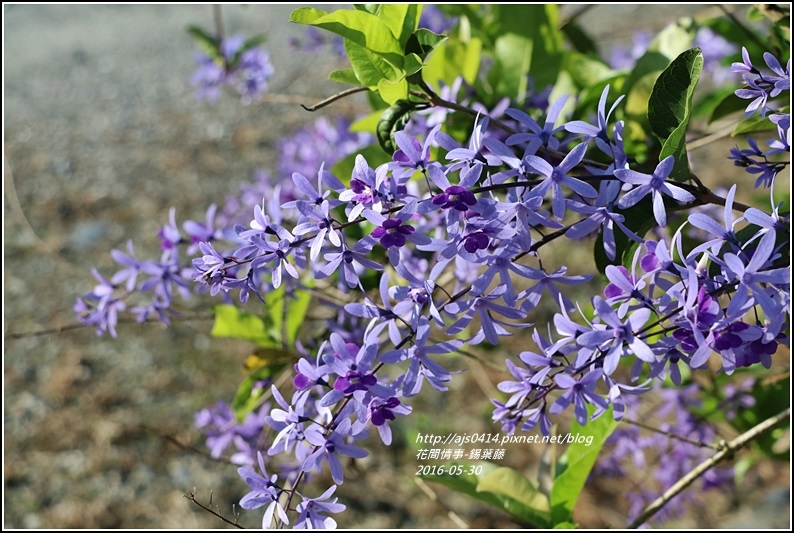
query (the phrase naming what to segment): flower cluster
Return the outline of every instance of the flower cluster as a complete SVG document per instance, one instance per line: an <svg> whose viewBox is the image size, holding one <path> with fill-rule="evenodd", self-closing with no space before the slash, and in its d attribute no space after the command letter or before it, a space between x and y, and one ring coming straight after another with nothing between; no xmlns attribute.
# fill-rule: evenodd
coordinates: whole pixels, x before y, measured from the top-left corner
<svg viewBox="0 0 794 533"><path fill-rule="evenodd" d="M281 144L282 152L304 160L279 169L290 178L271 185L263 180L230 208L222 229L216 226L214 205L203 223L188 221L179 229L174 212L160 234L164 253L160 262L138 261L130 243L128 255L114 250L113 257L123 268L107 280L95 271L99 284L74 306L82 321L112 335L128 295L135 291L152 292L152 302L132 311L143 321L153 313L167 321L175 291L187 297L188 277L208 293L246 303L251 296L262 301L279 289L287 302L310 283L325 279L335 315L313 341L301 344L289 394L282 385L267 388L272 400L240 424L224 404L200 413L198 421L216 458L234 443L239 472L252 491L240 502L245 509L265 508L263 527L290 523L288 512L297 512L296 527L330 527L336 523L326 515L344 509L332 496L346 475L341 461L368 455L360 445L373 429L387 446L392 441L392 422L413 410L407 403L427 385L444 392L457 370L453 353L483 343L498 345L501 338L532 326L532 312L543 303L557 309L547 335L533 328L534 348L505 363L512 377L497 386L508 398L494 398L493 420L507 433L536 430L549 435L554 418L569 410L581 425L610 411L621 420L636 397L666 379L680 386L683 374L707 368L729 374L742 367L771 366L779 344L788 343L790 297L787 218L750 207L733 219L735 186L725 198L722 224L701 212L683 216L676 212L716 200L710 191L670 178L676 161L667 156L649 173L629 161L624 143L624 122L612 119L624 97L610 101L610 85L602 90L594 123L565 119L566 95L555 99L540 118L535 111L502 106L479 116L464 147L430 120L393 135L397 149L389 162L374 166L360 153L350 175L335 176L328 163L299 155L303 140ZM582 311L560 288L584 284L594 278L542 260L543 247L558 239L577 242L598 234L610 264L604 271L609 283ZM633 212L650 212L660 228L671 227L672 239L645 240L627 220ZM767 62L778 78L762 78L745 57L748 78L771 97L788 88L782 70ZM334 483L317 498L303 496L302 483L327 469ZM685 251L683 229L690 225L709 235L707 241ZM631 261L622 267L615 229L636 245ZM333 144L355 151L362 139L334 137ZM179 248L186 247L192 266L188 274L179 263ZM774 117L764 101L750 106ZM239 207L248 210L244 220L232 213ZM511 126L495 121L503 113ZM261 194L252 208L247 198Z"/></svg>
<svg viewBox="0 0 794 533"><path fill-rule="evenodd" d="M767 140L768 150L761 150L754 139L748 138L749 149L732 148L730 158L736 166L743 167L750 173L758 175L755 186L770 187L776 175L791 163L775 161L775 154L790 153L791 134L790 125L790 114L773 107L771 100L783 94L790 93L790 59L784 69L777 58L769 52L764 53L764 59L769 71L763 72L753 65L746 48L742 48L742 62L733 63L731 70L742 75L745 87L734 91L737 96L751 101L746 107L745 118L760 112L762 118L767 118L777 126L777 138Z"/></svg>
<svg viewBox="0 0 794 533"><path fill-rule="evenodd" d="M256 102L268 90L268 83L274 72L268 53L254 43L247 42L243 36L237 35L222 40L218 45L218 57L211 57L204 53L197 54L196 60L198 67L191 77L191 84L197 87L196 98L212 101L216 101L224 87L229 87L239 94L244 105Z"/></svg>
<svg viewBox="0 0 794 533"><path fill-rule="evenodd" d="M499 389L512 396L505 401L495 399L494 419L507 433L537 428L548 434L554 417L571 408L582 425L612 408L617 419L626 412L625 398L648 391L653 380L679 381L684 366L694 371L710 365L727 373L759 363L768 367L788 324L790 269L777 261L788 237L781 222L764 219L761 228L742 242L735 238L737 224L744 220L759 222L766 215L751 209L734 222L732 212L733 189L727 198L725 227L697 212L687 222L715 237L686 253L682 248L680 227L671 241L643 241L630 267L608 266L605 292L591 300L596 318L576 322L571 313L576 307L560 293L558 286L585 283L591 276L568 275L564 267L552 273L527 261L554 238L579 239L601 230L606 253L615 258L614 239L606 237L616 226L634 240L642 240L622 224L623 211L647 200L659 225L666 225L669 207L696 203L695 189L668 181L673 159L663 159L651 175L631 169L624 155L621 121L610 126L605 87L596 125L576 121L553 128L562 103L551 105L544 129L517 108L507 113L528 129L504 141L489 135L488 118L479 119L466 149L435 127L422 139L398 131L393 161L374 168L360 155L347 185L322 167L314 181L296 172L292 177L297 199L270 213L268 203L256 207L250 225L235 228L241 245L222 254L209 242L201 243L202 257L194 259L195 279L216 292L264 295L285 283L299 283L305 270L317 279L334 278L352 300L338 312L369 322L355 337L335 332L315 353L296 364L296 390L289 403L275 387L272 392L280 408L272 410L270 426L278 433L267 455L286 453L293 457L284 487L328 466L335 483L343 483L340 456L359 457L366 453L355 444L374 425L384 442L391 442L389 422L411 410L403 402L419 393L425 384L443 391L455 372L444 360L444 355L483 342L494 345L518 328L532 327L527 317L546 294L560 310L553 320L557 336L533 335L539 350L520 354L521 364L507 363L515 381L503 381ZM614 158L603 168L584 163L587 151L595 149ZM616 370L625 359L634 367L627 382ZM447 150L445 163L430 156L433 144ZM376 299L367 294L373 276L379 279ZM565 227L569 211L586 216ZM568 153L560 160L555 155L564 148Z"/></svg>

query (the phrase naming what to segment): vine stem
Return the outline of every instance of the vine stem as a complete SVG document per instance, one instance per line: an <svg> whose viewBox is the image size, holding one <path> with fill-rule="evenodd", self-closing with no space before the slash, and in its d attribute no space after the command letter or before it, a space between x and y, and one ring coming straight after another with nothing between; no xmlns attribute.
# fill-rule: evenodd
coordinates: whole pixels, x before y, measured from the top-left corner
<svg viewBox="0 0 794 533"><path fill-rule="evenodd" d="M644 509L640 515L632 521L628 528L635 529L649 520L671 500L704 474L710 469L727 458L732 456L734 452L771 430L789 418L792 410L788 408L780 413L762 422L738 437L725 444L724 440L720 445L721 450L696 467L671 487L661 496Z"/></svg>
<svg viewBox="0 0 794 533"><path fill-rule="evenodd" d="M369 90L369 88L365 86L358 87L355 87L341 91L311 106L307 106L301 103L300 106L307 111L313 112L326 106L336 101L351 95Z"/></svg>

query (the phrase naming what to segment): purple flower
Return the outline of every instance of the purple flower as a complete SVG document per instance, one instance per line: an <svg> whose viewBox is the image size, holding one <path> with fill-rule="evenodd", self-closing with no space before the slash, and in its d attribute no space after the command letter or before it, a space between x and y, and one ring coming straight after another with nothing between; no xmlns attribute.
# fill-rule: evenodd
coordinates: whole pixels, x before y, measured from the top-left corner
<svg viewBox="0 0 794 533"><path fill-rule="evenodd" d="M113 338L117 337L116 326L118 322L118 313L126 309L126 303L121 299L114 297L114 286L103 277L96 269L92 269L92 273L99 283L94 288L92 292L86 294L81 298L77 298L73 310L78 316L78 320L83 324L96 326L96 332L99 337L107 331ZM85 300L89 301L94 305L93 310Z"/></svg>
<svg viewBox="0 0 794 533"><path fill-rule="evenodd" d="M621 209L625 209L636 204L650 192L652 195L654 216L659 225L663 227L667 224L666 212L662 197L662 193L682 202L691 202L695 200L694 196L680 187L664 182L673 170L674 162L674 156L668 156L658 164L652 175L645 174L629 169L618 169L613 172L623 182L639 186L626 193L620 200L618 205Z"/></svg>
<svg viewBox="0 0 794 533"><path fill-rule="evenodd" d="M522 156L533 155L542 147L549 150L557 151L560 147L560 141L554 135L565 128L561 126L555 129L554 126L568 98L568 95L563 95L556 100L551 106L548 112L543 128L541 128L537 122L524 112L516 109L507 109L506 114L517 121L521 124L529 129L531 133L520 133L514 134L507 138L506 145L513 145L527 143L524 152Z"/></svg>
<svg viewBox="0 0 794 533"><path fill-rule="evenodd" d="M377 430L381 439L386 446L390 445L392 441L392 433L387 421L394 421L397 415L408 415L412 410L412 408L401 403L399 399L393 395L385 399L381 398L373 398L369 405L370 420Z"/></svg>
<svg viewBox="0 0 794 533"><path fill-rule="evenodd" d="M607 146L609 142L607 130L609 119L612 113L626 95L621 95L614 103L608 112L606 112L607 97L611 86L607 84L602 92L598 105L597 116L597 126L579 120L570 122L564 125L565 129L569 132L584 135L585 141L595 137L596 143L600 149L606 153L611 153Z"/></svg>
<svg viewBox="0 0 794 533"><path fill-rule="evenodd" d="M303 500L297 507L298 516L294 525L294 529L335 529L337 524L335 520L329 517L323 516L319 513L339 513L345 510L346 506L342 504L337 503L337 498L330 499L338 486L333 485L321 495L316 498L307 498L302 495Z"/></svg>
<svg viewBox="0 0 794 533"><path fill-rule="evenodd" d="M196 94L197 98L212 101L216 100L220 94L220 90L225 86L234 88L241 97L241 101L247 105L259 99L263 93L267 91L267 85L274 72L267 52L255 46L244 49L246 40L239 34L220 41L219 47L222 57L216 60L204 54L198 54L197 59L198 67L191 77L191 84L198 87Z"/></svg>
<svg viewBox="0 0 794 533"><path fill-rule="evenodd" d="M587 148L587 144L581 143L571 150L557 167L552 167L549 163L537 156L529 155L524 158L528 167L534 171L545 176L544 180L530 192L530 196L536 196L545 197L548 190L552 189L552 213L560 221L565 215L565 200L562 190L563 184L585 198L596 198L598 193L591 185L576 178L570 177L567 173L579 164L584 157Z"/></svg>
<svg viewBox="0 0 794 533"><path fill-rule="evenodd" d="M587 424L588 414L586 404L590 403L604 410L608 409L608 403L600 396L594 390L603 373L600 368L586 373L582 378L578 380L564 373L557 374L554 378L555 382L559 388L565 391L550 408L550 414L558 414L564 411L573 402L576 421L583 426Z"/></svg>
<svg viewBox="0 0 794 533"><path fill-rule="evenodd" d="M353 288L359 285L359 278L354 262L358 264L362 270L367 269L375 271L382 271L384 267L380 264L367 258L366 255L371 251L371 247L365 241L359 241L352 249L346 248L341 252L336 252L323 255L328 264L318 269L315 275L315 279L322 279L331 275L341 267L342 269L342 276L346 284L351 288Z"/></svg>
<svg viewBox="0 0 794 533"><path fill-rule="evenodd" d="M595 296L593 300L594 309L602 324L595 324L591 330L579 336L577 342L582 346L601 350L604 355L604 372L608 377L613 374L625 352L624 342L630 353L642 360L649 363L655 363L656 359L653 352L646 343L635 335L647 322L651 313L650 309L639 309L630 314L626 322L621 322L614 310L602 298Z"/></svg>
<svg viewBox="0 0 794 533"><path fill-rule="evenodd" d="M774 250L776 236L775 232L767 232L761 239L747 264L736 255L731 253L725 254L723 259L727 268L733 277L740 282L727 310L728 316L740 316L741 312L745 307L751 294L756 303L760 305L766 315L770 317L785 312L769 295L769 289L760 284L787 285L790 281L790 268L780 268L769 270L762 270L767 264Z"/></svg>
<svg viewBox="0 0 794 533"><path fill-rule="evenodd" d="M305 439L317 449L303 462L302 469L305 473L319 469L322 460L326 460L329 465L332 477L335 483L340 484L344 481L344 472L339 457L341 455L356 458L362 458L368 455L367 451L345 442L346 438L352 435L352 425L349 418L344 418L328 436L324 435L323 429L315 425L308 428L305 433Z"/></svg>
<svg viewBox="0 0 794 533"><path fill-rule="evenodd" d="M393 163L388 166L393 169L395 177L399 178L411 176L415 170L422 172L426 172L428 167L431 163L430 159L430 148L437 133L440 129L441 125L437 125L427 133L424 143L420 144L418 140L410 136L403 131L399 131L394 134L394 139L399 148L393 155ZM435 165L441 166L437 162Z"/></svg>
<svg viewBox="0 0 794 533"><path fill-rule="evenodd" d="M283 491L276 483L277 475L268 475L261 452L257 453L260 468L263 476L248 467L242 467L238 469L238 473L252 490L241 499L240 506L244 509L251 510L267 505L263 518L262 525L263 529L270 529L275 513L282 523L288 524L289 520L285 511L278 502L280 496Z"/></svg>

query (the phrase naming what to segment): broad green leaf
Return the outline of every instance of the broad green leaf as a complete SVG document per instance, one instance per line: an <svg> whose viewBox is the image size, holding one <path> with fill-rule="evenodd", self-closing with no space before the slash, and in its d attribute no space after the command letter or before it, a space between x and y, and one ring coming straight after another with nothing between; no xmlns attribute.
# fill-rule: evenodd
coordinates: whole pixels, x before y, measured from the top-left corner
<svg viewBox="0 0 794 533"><path fill-rule="evenodd" d="M382 110L377 110L357 120L350 125L349 131L354 133L363 132L376 133L376 128L382 114Z"/></svg>
<svg viewBox="0 0 794 533"><path fill-rule="evenodd" d="M742 119L736 126L730 136L735 136L758 131L775 131L777 127L769 118L763 118L759 115L756 114Z"/></svg>
<svg viewBox="0 0 794 533"><path fill-rule="evenodd" d="M422 4L381 4L376 14L379 19L388 27L392 34L399 42L401 50L405 50L406 45L410 36L416 30L421 13L422 8Z"/></svg>
<svg viewBox="0 0 794 533"><path fill-rule="evenodd" d="M373 14L377 14L379 7L380 9L380 4L352 4L355 10L364 11Z"/></svg>
<svg viewBox="0 0 794 533"><path fill-rule="evenodd" d="M408 84L407 79L403 78L396 82L392 82L383 78L378 84L378 90L382 98L389 104L395 104L397 101L406 99L408 96Z"/></svg>
<svg viewBox="0 0 794 533"><path fill-rule="evenodd" d="M649 92L659 74L669 65L671 61L690 47L695 37L696 28L691 18L683 18L669 25L659 32L649 45L648 50L636 63L624 85L623 92L627 95L625 107L626 112L636 120L645 120L647 111Z"/></svg>
<svg viewBox="0 0 794 533"><path fill-rule="evenodd" d="M278 344L267 328L265 322L256 315L232 305L221 304L214 307L215 321L210 334L215 337L235 338L249 341L261 347L274 347Z"/></svg>
<svg viewBox="0 0 794 533"><path fill-rule="evenodd" d="M565 521L566 522L561 522L554 525L553 529L578 529L577 525L571 522Z"/></svg>
<svg viewBox="0 0 794 533"><path fill-rule="evenodd" d="M461 465L464 469L463 475L451 475L447 473L440 475L421 475L422 479L438 483L505 511L521 523L541 527L550 527L550 513L547 499L533 487L525 477L510 468L500 467L485 461L457 462L445 466ZM480 469L481 475L468 475L469 468Z"/></svg>
<svg viewBox="0 0 794 533"><path fill-rule="evenodd" d="M525 95L520 90L527 75L531 75L536 88L540 90L555 83L563 61L564 47L564 37L559 28L559 16L557 6L552 4L498 4L491 7L495 14L496 23L490 32L494 41L494 74L489 73L489 79L499 95L512 97ZM511 66L521 69L526 65L523 71L512 70ZM529 61L524 57L528 50L530 56ZM499 87L504 87L507 92L503 92Z"/></svg>
<svg viewBox="0 0 794 533"><path fill-rule="evenodd" d="M264 294L265 306L265 324L266 330L271 337L277 341L279 346L284 346L285 342L284 328L285 324L285 286L283 283L279 288Z"/></svg>
<svg viewBox="0 0 794 533"><path fill-rule="evenodd" d="M341 83L345 83L355 85L363 85L356 75L355 71L351 68L346 69L341 69L332 71L329 76L329 80Z"/></svg>
<svg viewBox="0 0 794 533"><path fill-rule="evenodd" d="M450 86L460 74L468 84L474 84L479 70L482 53L482 41L473 37L467 44L457 40L450 40L439 43L434 52L427 60L422 73L424 81L438 89L440 80Z"/></svg>
<svg viewBox="0 0 794 533"><path fill-rule="evenodd" d="M476 489L478 491L492 494L501 499L505 510L523 522L527 522L538 527L545 527L549 525L550 509L548 498L542 493L523 475L511 468L505 467L500 467L481 477Z"/></svg>
<svg viewBox="0 0 794 533"><path fill-rule="evenodd" d="M291 299L290 298L286 315L285 326L287 337L287 346L291 347L295 345L300 328L304 322L311 302L311 294L304 290L297 290ZM313 276L308 276L303 279L303 284L310 287L313 286L314 279Z"/></svg>
<svg viewBox="0 0 794 533"><path fill-rule="evenodd" d="M524 35L509 33L501 36L496 40L495 47L496 62L489 73L489 78L494 85L497 94L503 94L513 99L520 99L526 95L528 86L528 76L531 63L534 43L532 39Z"/></svg>
<svg viewBox="0 0 794 533"><path fill-rule="evenodd" d="M300 8L292 12L289 21L319 27L335 33L381 57L399 70L403 65L403 48L387 26L376 16L364 11L350 10L339 10L329 13L313 8Z"/></svg>
<svg viewBox="0 0 794 533"><path fill-rule="evenodd" d="M586 88L597 85L603 87L603 81L615 76L616 72L603 62L586 55L576 52L569 52L564 57L564 64L563 69L569 74L576 85L580 89Z"/></svg>
<svg viewBox="0 0 794 533"><path fill-rule="evenodd" d="M422 69L423 65L423 61L416 53L410 53L405 56L404 66L404 70L406 75L410 75L415 73Z"/></svg>
<svg viewBox="0 0 794 533"><path fill-rule="evenodd" d="M574 508L581 492L606 440L616 428L619 423L614 420L611 408L596 420L590 421L583 427L574 421L571 428L571 435L584 437L586 442L573 443L568 447L559 462L566 464L565 469L555 480L551 495L551 511L553 524L572 522ZM586 440L592 436L592 441L588 444ZM591 414L595 411L592 407L588 410Z"/></svg>
<svg viewBox="0 0 794 533"><path fill-rule="evenodd" d="M394 81L398 80L405 73L398 71L390 64L380 56L352 41L345 39L344 46L353 70L360 83L374 89L382 79L386 79Z"/></svg>
<svg viewBox="0 0 794 533"><path fill-rule="evenodd" d="M675 156L675 164L670 177L677 181L688 180L691 174L686 149L686 130L691 117L693 97L703 66L703 56L700 48L692 48L682 53L661 73L654 86L648 105L648 118L652 131L662 143L662 149L659 157L659 161L671 155Z"/></svg>
<svg viewBox="0 0 794 533"><path fill-rule="evenodd" d="M596 43L592 40L588 34L582 30L578 23L574 22L566 24L562 27L562 31L568 40L573 46L576 51L580 53L594 56L598 56L598 51Z"/></svg>
<svg viewBox="0 0 794 533"><path fill-rule="evenodd" d="M419 58L423 60L442 42L448 37L435 33L430 30L424 28L420 28L410 35L407 41L405 48L406 54L411 53L416 54Z"/></svg>

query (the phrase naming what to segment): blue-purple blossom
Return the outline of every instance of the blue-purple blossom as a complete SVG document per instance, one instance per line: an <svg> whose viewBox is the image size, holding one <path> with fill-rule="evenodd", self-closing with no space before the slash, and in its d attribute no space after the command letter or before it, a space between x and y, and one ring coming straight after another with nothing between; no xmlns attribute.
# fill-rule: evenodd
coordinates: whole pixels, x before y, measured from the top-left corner
<svg viewBox="0 0 794 533"><path fill-rule="evenodd" d="M546 161L534 155L529 155L524 158L528 167L535 172L544 175L545 179L532 190L530 195L544 197L550 188L552 192L552 212L559 221L564 217L566 204L561 185L565 185L584 198L596 198L598 193L592 186L583 181L568 175L568 172L581 163L587 149L587 144L581 143L575 147L569 152L558 166L554 167Z"/></svg>
<svg viewBox="0 0 794 533"><path fill-rule="evenodd" d="M335 529L337 524L335 520L319 513L339 513L345 510L346 506L337 502L337 498L330 499L338 486L333 485L320 496L316 498L308 498L301 495L302 500L297 507L298 516L294 525L294 529Z"/></svg>
<svg viewBox="0 0 794 533"><path fill-rule="evenodd" d="M577 422L582 426L586 425L588 419L587 404L593 404L602 411L608 409L608 403L594 390L603 374L602 369L596 369L589 372L578 380L573 377L563 373L555 374L554 381L560 389L565 391L554 403L549 410L550 414L558 414L564 411L572 402L574 405L574 412Z"/></svg>
<svg viewBox="0 0 794 533"><path fill-rule="evenodd" d="M278 477L275 473L270 477L267 472L262 454L258 452L258 460L262 475L247 467L239 467L238 473L252 490L241 499L240 506L244 509L251 510L267 505L263 518L262 529L270 529L274 516L284 524L289 524L289 520L285 510L281 506L278 501L283 490L276 483Z"/></svg>
<svg viewBox="0 0 794 533"><path fill-rule="evenodd" d="M578 337L577 342L584 347L595 348L601 351L604 356L603 368L606 375L611 376L617 367L621 358L628 353L632 354L644 361L650 363L656 362L655 355L645 342L636 335L649 319L652 310L644 308L636 310L630 314L626 322L621 322L614 310L601 298L596 296L593 300L594 309L601 323L593 325L592 329Z"/></svg>
<svg viewBox="0 0 794 533"><path fill-rule="evenodd" d="M668 156L659 163L653 173L649 175L628 169L618 169L613 172L621 181L637 186L622 197L617 205L623 210L636 204L650 192L652 196L654 217L659 225L663 227L667 224L666 210L662 197L662 193L681 202L691 202L695 200L694 196L680 187L665 181L672 171L675 162L673 156Z"/></svg>
<svg viewBox="0 0 794 533"><path fill-rule="evenodd" d="M329 435L325 435L322 427L313 425L305 430L305 439L317 449L305 460L301 468L305 472L317 470L321 467L321 461L325 460L329 464L331 475L335 483L340 484L344 481L344 472L339 457L341 455L356 458L362 458L367 456L368 452L354 445L346 443L346 439L354 434L350 418L343 418Z"/></svg>
<svg viewBox="0 0 794 533"><path fill-rule="evenodd" d="M222 40L219 47L222 58L214 59L204 54L198 55L196 59L199 66L190 79L191 84L198 87L196 94L197 98L213 101L218 98L223 87L230 87L236 90L241 97L241 101L246 105L255 102L267 91L268 83L274 72L268 53L262 49L255 46L244 49L245 41L244 37L237 35Z"/></svg>

